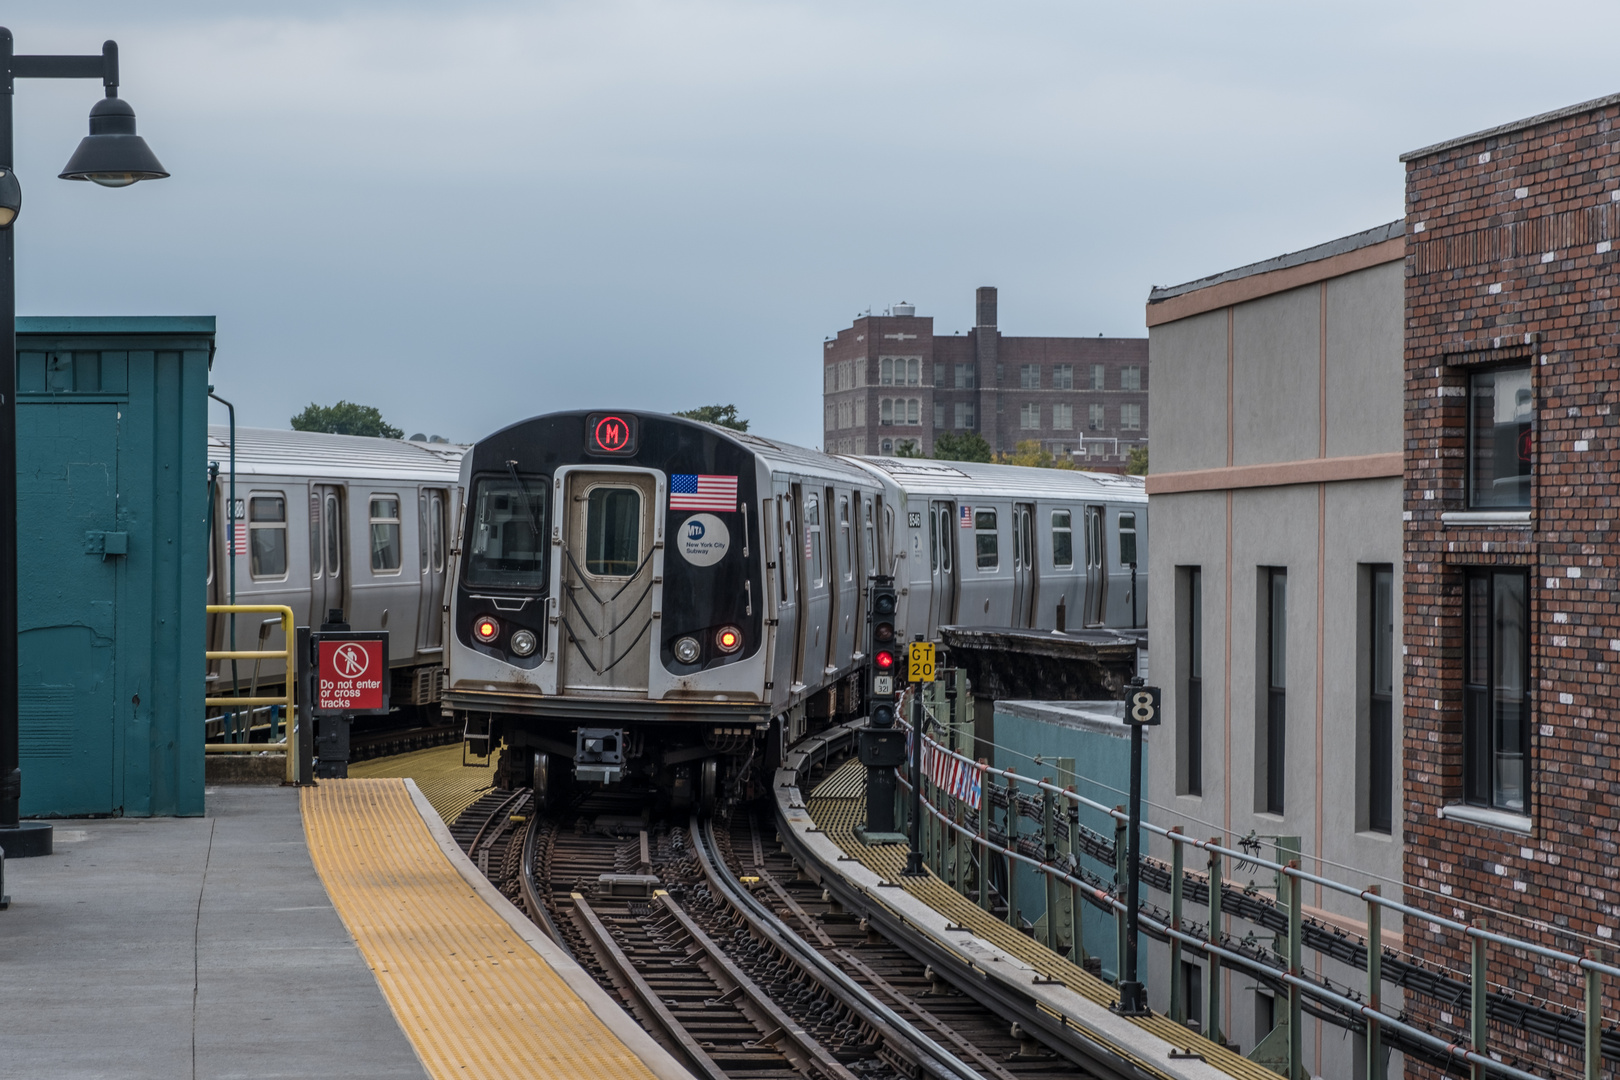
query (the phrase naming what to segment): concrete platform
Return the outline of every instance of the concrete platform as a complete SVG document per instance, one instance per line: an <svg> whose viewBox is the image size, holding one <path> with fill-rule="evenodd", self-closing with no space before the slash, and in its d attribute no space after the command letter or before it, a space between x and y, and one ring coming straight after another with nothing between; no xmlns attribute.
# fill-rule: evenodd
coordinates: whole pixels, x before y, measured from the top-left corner
<svg viewBox="0 0 1620 1080"><path fill-rule="evenodd" d="M6 863L6 888L13 906L0 914L0 967L6 987L0 1077L105 1078L247 1077L426 1078L427 1074L327 895L308 855L296 789L242 786L208 789L206 817L56 821L56 855Z"/></svg>

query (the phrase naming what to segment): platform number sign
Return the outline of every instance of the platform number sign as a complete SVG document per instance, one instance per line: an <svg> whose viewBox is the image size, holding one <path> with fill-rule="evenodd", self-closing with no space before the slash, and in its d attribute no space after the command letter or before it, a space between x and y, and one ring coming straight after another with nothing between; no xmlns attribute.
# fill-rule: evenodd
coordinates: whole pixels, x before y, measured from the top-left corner
<svg viewBox="0 0 1620 1080"><path fill-rule="evenodd" d="M908 656L908 682L935 682L936 674L935 646L932 642L914 642L909 645Z"/></svg>
<svg viewBox="0 0 1620 1080"><path fill-rule="evenodd" d="M1160 705L1161 695L1160 688L1152 686L1136 686L1128 689L1127 694L1125 722L1129 724L1139 726L1155 726L1161 723Z"/></svg>

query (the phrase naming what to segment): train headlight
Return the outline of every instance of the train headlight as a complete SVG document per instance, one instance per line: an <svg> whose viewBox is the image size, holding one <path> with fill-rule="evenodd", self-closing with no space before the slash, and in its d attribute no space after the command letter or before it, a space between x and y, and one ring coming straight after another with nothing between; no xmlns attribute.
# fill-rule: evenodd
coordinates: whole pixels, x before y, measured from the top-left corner
<svg viewBox="0 0 1620 1080"><path fill-rule="evenodd" d="M538 643L536 635L528 629L520 629L513 634L510 641L510 648L513 653L521 657L527 657L535 651Z"/></svg>
<svg viewBox="0 0 1620 1080"><path fill-rule="evenodd" d="M688 636L677 640L673 647L673 652L677 660L684 664L696 663L702 650L700 644L695 638Z"/></svg>
<svg viewBox="0 0 1620 1080"><path fill-rule="evenodd" d="M478 640L485 643L493 642L499 636L500 630L499 623L491 617L485 616L477 619L474 624L473 631Z"/></svg>
<svg viewBox="0 0 1620 1080"><path fill-rule="evenodd" d="M877 668L885 672L892 670L895 665L895 654L887 649L877 651L874 657L874 663Z"/></svg>
<svg viewBox="0 0 1620 1080"><path fill-rule="evenodd" d="M728 654L735 653L742 645L741 631L734 627L728 626L720 629L716 634L715 640L716 646L721 652Z"/></svg>

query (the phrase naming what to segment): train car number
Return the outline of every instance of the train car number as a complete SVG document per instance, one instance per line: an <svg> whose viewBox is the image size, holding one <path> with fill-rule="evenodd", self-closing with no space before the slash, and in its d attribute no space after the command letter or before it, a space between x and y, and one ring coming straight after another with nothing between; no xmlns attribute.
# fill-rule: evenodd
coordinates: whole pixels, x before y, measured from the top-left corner
<svg viewBox="0 0 1620 1080"><path fill-rule="evenodd" d="M922 524L922 514L919 512L908 512L908 527L914 529L921 528Z"/></svg>
<svg viewBox="0 0 1620 1080"><path fill-rule="evenodd" d="M931 682L935 680L935 645L930 642L914 642L909 645L908 658L908 682Z"/></svg>

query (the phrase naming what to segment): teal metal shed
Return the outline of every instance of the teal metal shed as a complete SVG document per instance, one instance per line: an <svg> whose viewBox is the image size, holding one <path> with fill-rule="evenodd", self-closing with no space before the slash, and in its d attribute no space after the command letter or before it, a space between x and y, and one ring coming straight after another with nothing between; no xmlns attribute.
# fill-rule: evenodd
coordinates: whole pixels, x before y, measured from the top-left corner
<svg viewBox="0 0 1620 1080"><path fill-rule="evenodd" d="M204 317L24 317L17 320L20 755L22 774L21 814L34 816L203 814L203 689L207 559L206 416L209 370L215 339L215 318Z"/></svg>

